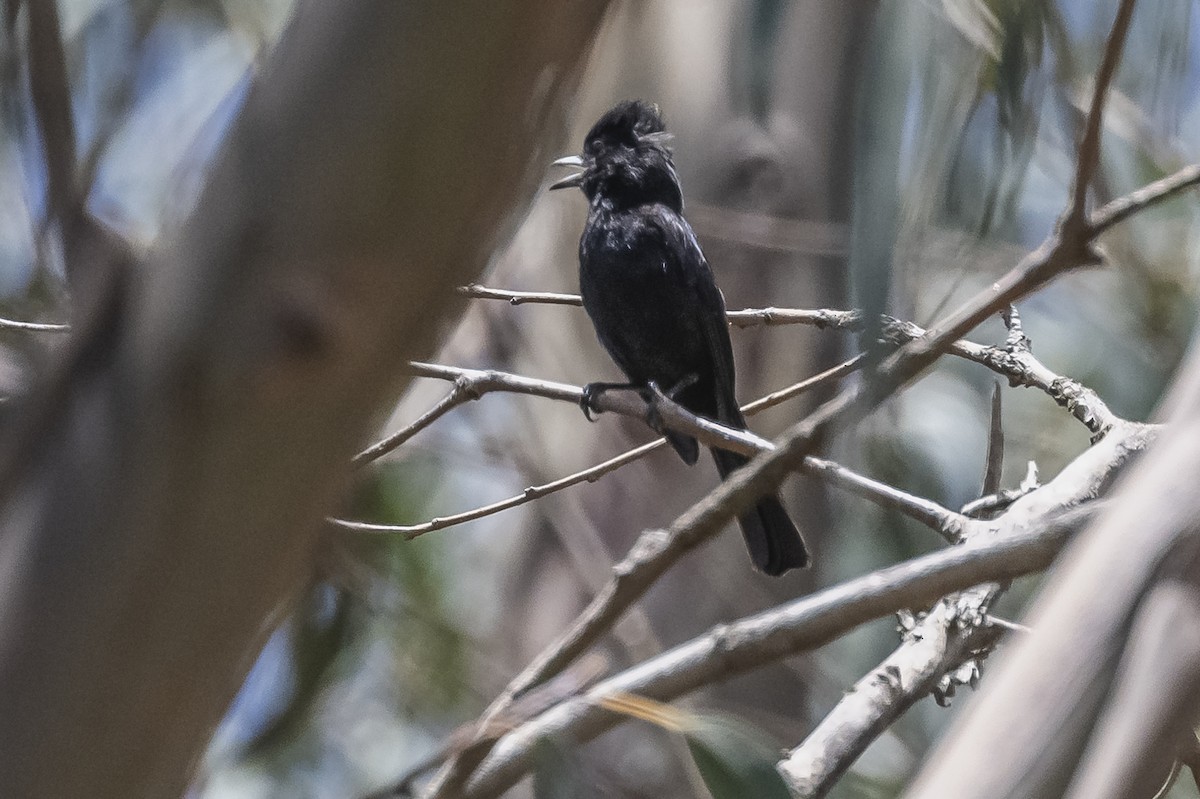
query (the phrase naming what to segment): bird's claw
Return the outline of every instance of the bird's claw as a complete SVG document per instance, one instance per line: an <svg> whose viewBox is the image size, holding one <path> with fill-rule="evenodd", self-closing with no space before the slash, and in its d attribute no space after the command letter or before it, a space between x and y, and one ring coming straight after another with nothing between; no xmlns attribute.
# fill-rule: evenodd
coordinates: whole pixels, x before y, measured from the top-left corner
<svg viewBox="0 0 1200 799"><path fill-rule="evenodd" d="M597 383L588 383L583 386L581 399L579 404L587 420L592 422L596 421L595 416L603 412L597 407L596 403L599 397L607 389L604 385Z"/></svg>

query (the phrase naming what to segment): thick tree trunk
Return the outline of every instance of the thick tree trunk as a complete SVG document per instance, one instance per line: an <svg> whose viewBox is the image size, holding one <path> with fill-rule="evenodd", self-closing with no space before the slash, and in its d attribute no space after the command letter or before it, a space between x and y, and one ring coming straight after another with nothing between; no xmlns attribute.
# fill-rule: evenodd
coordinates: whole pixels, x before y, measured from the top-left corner
<svg viewBox="0 0 1200 799"><path fill-rule="evenodd" d="M454 300L453 287L477 275L526 201L559 129L551 121L603 14L604 2L514 2L467 4L339 2L305 2L245 103L194 212L172 246L163 249L119 289L110 324L75 334L88 337L53 406L42 409L34 456L12 467L0 525L0 797L171 797L184 792L191 768L271 628L271 620L309 576L316 533L343 486L350 457L396 389L404 360L426 353Z"/></svg>

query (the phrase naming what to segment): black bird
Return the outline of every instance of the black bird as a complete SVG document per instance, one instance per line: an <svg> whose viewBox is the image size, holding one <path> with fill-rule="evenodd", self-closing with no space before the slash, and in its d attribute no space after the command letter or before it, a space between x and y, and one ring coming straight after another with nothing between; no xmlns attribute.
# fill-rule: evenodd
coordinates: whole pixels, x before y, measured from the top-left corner
<svg viewBox="0 0 1200 799"><path fill-rule="evenodd" d="M583 304L594 325L599 340L636 389L646 392L652 382L690 412L744 430L746 424L735 397L734 363L722 295L690 225L683 217L682 191L657 107L638 101L626 101L604 114L586 136L583 154L560 159L554 165L579 167L582 171L552 185L551 189L580 187L589 201L589 214L580 242L580 286ZM739 519L754 566L769 576L809 564L805 543L776 496L767 496ZM687 464L695 464L699 453L696 439L667 431L670 443ZM746 457L717 448L711 451L722 479L747 462ZM616 387L611 384L590 384L585 392L585 408L596 391Z"/></svg>

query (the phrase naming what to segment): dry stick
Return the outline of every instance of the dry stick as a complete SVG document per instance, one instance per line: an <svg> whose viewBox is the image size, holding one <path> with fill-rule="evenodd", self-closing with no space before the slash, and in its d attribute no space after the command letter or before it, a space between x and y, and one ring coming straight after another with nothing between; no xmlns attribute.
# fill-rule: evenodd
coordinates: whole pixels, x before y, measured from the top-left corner
<svg viewBox="0 0 1200 799"><path fill-rule="evenodd" d="M1091 102L1078 152L1071 204L1066 215L1066 224L1078 227L1086 225L1086 199L1095 173L1099 165L1103 114L1109 87L1121 59L1127 33L1136 0L1122 0L1111 28L1094 82Z"/></svg>
<svg viewBox="0 0 1200 799"><path fill-rule="evenodd" d="M768 307L727 311L726 316L732 326L742 328L761 326L800 324L809 325L822 329L863 330L862 312L855 310L811 309L800 309ZM513 305L530 304L544 304L582 307L581 297L577 294L546 292L515 291L470 284L458 289L459 293L469 298L503 300Z"/></svg>
<svg viewBox="0 0 1200 799"><path fill-rule="evenodd" d="M799 471L830 483L876 503L887 509L899 511L936 531L951 543L959 543L967 517L932 502L866 477L831 461L809 456L800 464ZM775 448L771 442L748 431L732 428L695 415L660 392L651 399L651 406L664 426L671 430L696 438L702 445L725 449L752 457ZM401 533L412 536L414 527L425 530L428 526L449 524L448 517L416 526L382 525L334 520L336 525L364 532ZM509 379L525 389L534 390L538 381L493 371L485 373L462 370L461 380L468 382L474 379L486 380L493 389L504 386ZM638 401L631 404L627 394L602 395L600 402L611 410L644 418L647 408ZM543 396L559 397L562 384L550 384ZM460 371L455 368L420 364L423 368L445 373ZM574 389L567 397L582 396L582 390ZM657 441L638 450L660 445ZM535 492L527 489L525 496Z"/></svg>
<svg viewBox="0 0 1200 799"><path fill-rule="evenodd" d="M1200 183L1200 164L1185 166L1174 173L1151 183L1120 198L1113 200L1096 211L1091 218L1091 228L1099 234L1147 207L1174 196Z"/></svg>
<svg viewBox="0 0 1200 799"><path fill-rule="evenodd" d="M621 467L634 462L666 445L666 439L658 438L596 465L548 483L527 487L521 493L478 508L443 517L439 517L417 525L381 525L338 519L330 520L335 526L360 532L401 534L411 539L424 534L488 516L527 503L577 484L596 481L605 475ZM743 410L747 415L751 415L851 373L863 363L863 356L858 356L805 380L770 394L745 406Z"/></svg>
<svg viewBox="0 0 1200 799"><path fill-rule="evenodd" d="M365 465L393 451L454 408L477 398L481 393L471 385L470 378L465 376L455 381L454 387L443 399L413 422L360 452L352 460L352 465L357 468Z"/></svg>
<svg viewBox="0 0 1200 799"><path fill-rule="evenodd" d="M552 304L582 307L582 301L580 295L548 292L536 292L514 291L490 288L473 283L458 288L458 293L469 298L482 299L495 299L507 301L513 305L529 303Z"/></svg>
<svg viewBox="0 0 1200 799"><path fill-rule="evenodd" d="M1090 239L1100 231L1092 224L1066 224L1066 219L1049 238L1000 279L922 337L906 345L881 363L869 392L863 383L846 389L787 430L778 440L776 449L753 459L682 515L666 530L645 531L623 561L614 566L614 577L565 632L520 673L484 713L481 727L518 695L555 674L600 639L618 618L682 555L716 535L728 521L747 509L757 498L774 489L807 456L817 441L837 424L847 424L858 420L931 364L941 352L987 318L1065 270L1096 262ZM438 798L456 794L491 747L480 747L484 751L451 760L427 794ZM1158 196L1139 197L1140 207L1146 208L1175 192L1166 185Z"/></svg>

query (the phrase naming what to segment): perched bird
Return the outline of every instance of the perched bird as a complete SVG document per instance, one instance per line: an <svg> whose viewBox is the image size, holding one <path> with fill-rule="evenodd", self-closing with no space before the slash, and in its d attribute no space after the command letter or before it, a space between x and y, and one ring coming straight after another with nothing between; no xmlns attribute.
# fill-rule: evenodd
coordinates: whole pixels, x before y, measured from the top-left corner
<svg viewBox="0 0 1200 799"><path fill-rule="evenodd" d="M657 107L638 101L622 102L603 115L587 135L582 156L562 158L554 164L582 170L550 186L551 190L579 186L589 201L589 213L579 247L581 296L601 343L630 381L627 387L647 392L652 382L690 412L742 430L747 426L735 397L734 362L722 295L689 223L684 219L682 191ZM767 496L738 519L753 563L763 573L777 575L810 562L804 541L776 496ZM688 465L695 463L699 454L696 439L667 431L669 442ZM744 456L715 448L711 451L722 479L748 461ZM625 385L596 383L585 389L585 409L596 392Z"/></svg>

